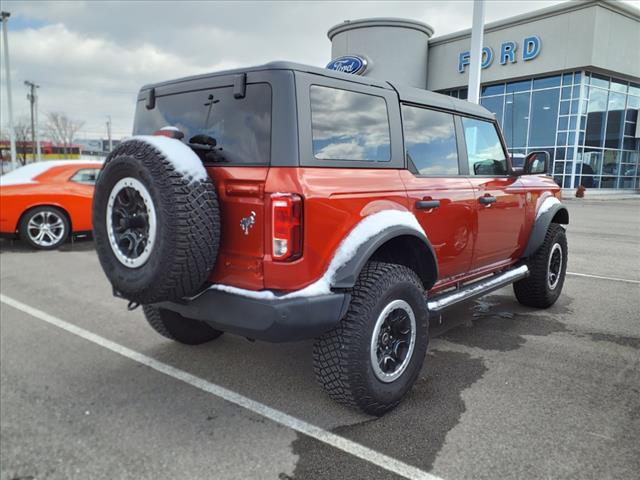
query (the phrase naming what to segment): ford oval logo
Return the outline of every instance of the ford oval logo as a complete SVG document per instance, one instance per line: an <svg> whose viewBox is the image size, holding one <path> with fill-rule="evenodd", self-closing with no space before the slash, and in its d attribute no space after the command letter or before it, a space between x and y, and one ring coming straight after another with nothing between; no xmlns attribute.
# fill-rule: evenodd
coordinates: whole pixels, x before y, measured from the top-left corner
<svg viewBox="0 0 640 480"><path fill-rule="evenodd" d="M355 56L345 56L339 57L331 61L326 67L328 69L351 74L362 75L366 70L368 63L366 59L362 57L353 55Z"/></svg>

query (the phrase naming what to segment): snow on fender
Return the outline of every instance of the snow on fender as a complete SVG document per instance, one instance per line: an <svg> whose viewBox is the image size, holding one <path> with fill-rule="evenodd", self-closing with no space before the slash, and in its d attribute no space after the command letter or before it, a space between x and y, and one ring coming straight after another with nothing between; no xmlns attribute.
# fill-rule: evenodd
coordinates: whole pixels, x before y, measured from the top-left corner
<svg viewBox="0 0 640 480"><path fill-rule="evenodd" d="M137 136L120 144L107 158L96 183L93 206L93 223L96 248L101 265L116 294L136 303L147 304L176 300L196 294L205 282L218 254L220 231L219 206L214 186L199 158L189 147L178 140L159 136Z"/></svg>

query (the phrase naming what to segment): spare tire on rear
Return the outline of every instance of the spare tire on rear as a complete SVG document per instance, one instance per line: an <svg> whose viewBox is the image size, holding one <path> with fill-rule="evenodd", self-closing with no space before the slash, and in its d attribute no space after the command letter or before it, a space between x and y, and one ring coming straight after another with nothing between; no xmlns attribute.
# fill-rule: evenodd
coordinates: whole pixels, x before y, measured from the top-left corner
<svg viewBox="0 0 640 480"><path fill-rule="evenodd" d="M172 301L198 293L215 263L219 246L220 228L219 207L214 186L196 154L178 140L162 137L138 137L121 144L108 156L96 183L93 205L93 228L97 252L103 269L117 294L136 303L149 304L165 301Z"/></svg>

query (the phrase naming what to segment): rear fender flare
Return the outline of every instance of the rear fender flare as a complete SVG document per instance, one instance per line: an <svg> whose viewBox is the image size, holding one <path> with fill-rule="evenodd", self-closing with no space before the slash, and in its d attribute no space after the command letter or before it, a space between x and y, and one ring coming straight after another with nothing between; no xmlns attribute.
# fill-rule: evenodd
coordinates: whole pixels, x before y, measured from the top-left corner
<svg viewBox="0 0 640 480"><path fill-rule="evenodd" d="M433 247L424 233L403 225L387 228L358 247L354 256L337 270L331 283L331 287L337 289L353 288L362 269L375 253L388 242L399 237L411 237L419 242L422 258L416 260L413 268L421 279L426 290L432 287L438 277L437 261Z"/></svg>

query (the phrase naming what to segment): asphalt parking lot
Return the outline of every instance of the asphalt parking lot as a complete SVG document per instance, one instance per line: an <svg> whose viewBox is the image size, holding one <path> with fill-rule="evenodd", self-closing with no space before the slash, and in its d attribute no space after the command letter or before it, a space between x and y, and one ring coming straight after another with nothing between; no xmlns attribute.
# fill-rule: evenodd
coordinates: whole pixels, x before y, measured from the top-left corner
<svg viewBox="0 0 640 480"><path fill-rule="evenodd" d="M332 403L314 382L310 342L273 345L227 335L209 344L189 348L164 339L148 328L140 310L128 312L124 301L113 298L90 241L78 241L54 252L33 252L19 244L3 241L0 247L1 292L0 349L0 478L7 479L213 478L218 479L364 479L429 478L433 480L525 478L637 479L640 471L640 200L569 201L569 274L559 303L544 312L517 305L510 287L447 312L440 325L435 325L423 372L406 401L381 419L367 417Z"/></svg>

